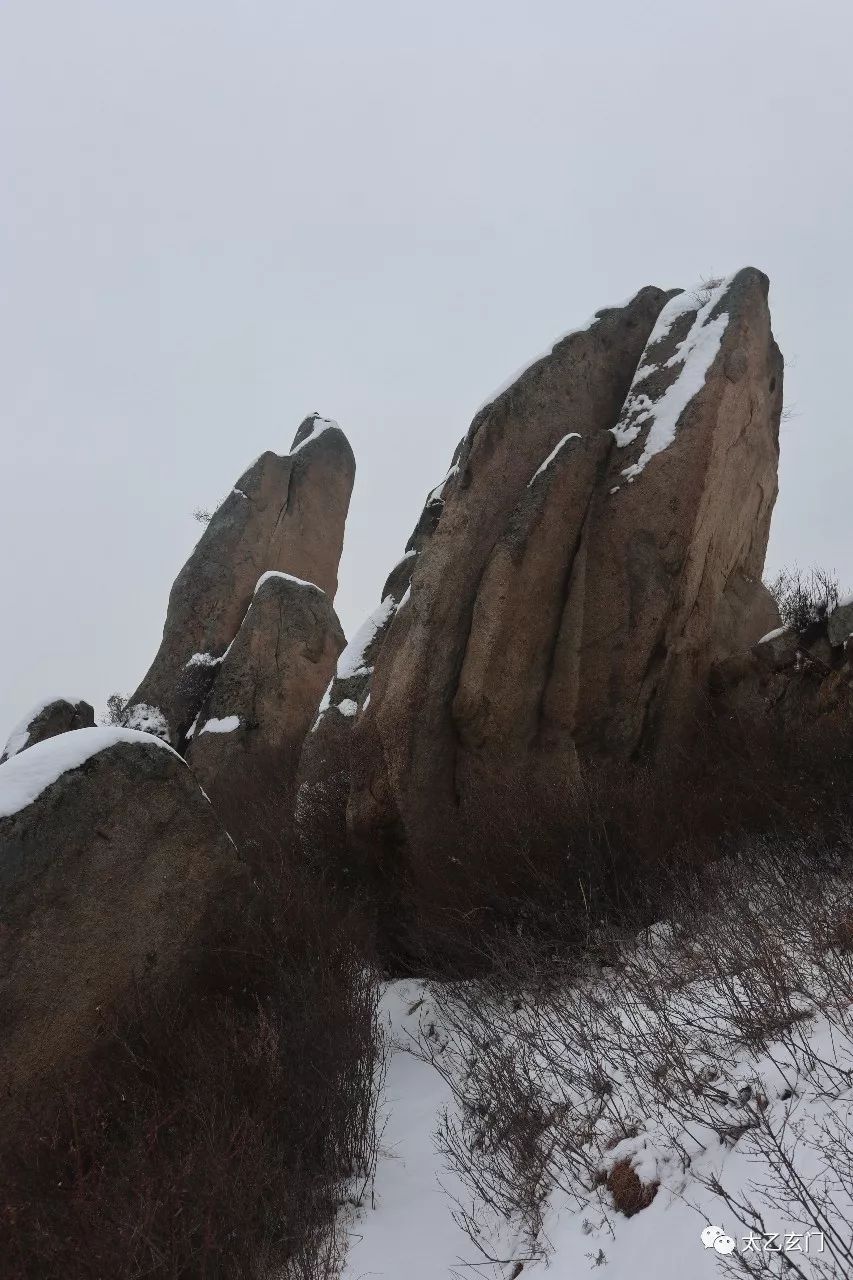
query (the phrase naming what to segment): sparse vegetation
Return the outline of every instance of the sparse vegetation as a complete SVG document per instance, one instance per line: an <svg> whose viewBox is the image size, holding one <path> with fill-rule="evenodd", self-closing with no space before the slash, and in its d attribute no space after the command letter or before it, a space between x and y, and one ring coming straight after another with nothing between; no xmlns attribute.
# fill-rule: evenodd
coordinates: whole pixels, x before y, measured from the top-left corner
<svg viewBox="0 0 853 1280"><path fill-rule="evenodd" d="M106 710L102 722L109 725L119 726L123 725L125 713L129 700L125 695L115 692L107 697L106 706Z"/></svg>
<svg viewBox="0 0 853 1280"><path fill-rule="evenodd" d="M701 277L699 284L694 291L693 297L697 308L707 305L711 300L715 292L724 282L723 277L713 276Z"/></svg>
<svg viewBox="0 0 853 1280"><path fill-rule="evenodd" d="M560 1195L606 1230L614 1215L641 1212L656 1195L658 1178L639 1178L633 1161L641 1152L662 1178L690 1176L715 1195L744 1230L762 1235L773 1221L805 1222L823 1234L823 1252L789 1257L787 1274L810 1280L842 1280L851 1270L853 1112L846 1101L853 1050L853 956L836 941L853 902L853 832L834 839L746 837L730 848L726 858L693 878L674 877L658 903L657 924L642 931L604 924L580 955L556 954L527 933L503 938L487 977L433 986L430 1019L440 1030L421 1037L421 1051L451 1081L456 1106L444 1114L438 1136L442 1149L472 1194L455 1211L481 1254L499 1222L523 1223L529 1256L548 1256L544 1211L550 1196ZM717 1154L740 1144L754 1168L749 1194L730 1182ZM760 1256L739 1255L729 1263L740 1274L779 1274Z"/></svg>
<svg viewBox="0 0 853 1280"><path fill-rule="evenodd" d="M791 570L782 570L765 584L776 601L783 624L801 633L813 624L822 620L837 606L840 594L837 573L816 567L804 572L796 567Z"/></svg>

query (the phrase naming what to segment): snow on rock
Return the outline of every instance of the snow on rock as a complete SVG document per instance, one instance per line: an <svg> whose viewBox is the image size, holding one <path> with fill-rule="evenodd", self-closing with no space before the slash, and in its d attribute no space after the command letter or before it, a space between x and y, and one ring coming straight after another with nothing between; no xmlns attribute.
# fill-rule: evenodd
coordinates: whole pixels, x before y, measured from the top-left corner
<svg viewBox="0 0 853 1280"><path fill-rule="evenodd" d="M508 378L485 400L479 406L477 414L490 405L513 386L525 373L541 360L547 358L553 351L554 347L572 336L589 331L606 312L628 308L637 296L636 294L616 305L599 308L587 321L564 332L545 350L541 352L518 369Z"/></svg>
<svg viewBox="0 0 853 1280"><path fill-rule="evenodd" d="M135 703L126 710L126 728L140 732L156 736L168 742L170 737L169 725L162 711L157 707L151 706L145 703Z"/></svg>
<svg viewBox="0 0 853 1280"><path fill-rule="evenodd" d="M528 487L531 487L539 475L545 472L561 451L568 442L573 439L581 439L579 433L572 432L563 437L536 470L528 483Z"/></svg>
<svg viewBox="0 0 853 1280"><path fill-rule="evenodd" d="M789 628L783 625L770 631L759 639L758 644L764 644L777 639L784 635L788 632Z"/></svg>
<svg viewBox="0 0 853 1280"><path fill-rule="evenodd" d="M66 701L75 706L81 699L73 699L58 695L54 697L44 698L31 707L27 715L20 720L13 729L0 755L9 760L25 748L29 739L29 730L33 721L55 702Z"/></svg>
<svg viewBox="0 0 853 1280"><path fill-rule="evenodd" d="M199 734L210 733L224 734L236 731L240 726L240 718L236 715L232 715L225 717L208 719L198 732Z"/></svg>
<svg viewBox="0 0 853 1280"><path fill-rule="evenodd" d="M325 431L335 428L340 429L338 423L333 420L328 420L318 416L314 416L312 428L309 434L291 449L290 456L294 456L308 445L317 440Z"/></svg>
<svg viewBox="0 0 853 1280"><path fill-rule="evenodd" d="M48 787L66 773L78 768L94 755L122 742L156 745L177 754L160 736L128 728L96 727L76 730L50 738L13 757L0 766L0 818L8 817L27 807Z"/></svg>
<svg viewBox="0 0 853 1280"><path fill-rule="evenodd" d="M315 591L325 594L320 587L313 583L281 571L270 570L263 573L258 580L255 587L255 595L260 590L264 583L271 579L280 579L291 582L299 586L306 587Z"/></svg>
<svg viewBox="0 0 853 1280"><path fill-rule="evenodd" d="M342 653L338 661L335 678L342 680L371 673L372 669L366 662L366 653L373 640L395 611L396 606L393 599L389 594L368 617Z"/></svg>
<svg viewBox="0 0 853 1280"><path fill-rule="evenodd" d="M433 502L442 500L445 488L450 479L458 473L458 464L453 464L443 479L428 495L426 501L427 505Z"/></svg>
<svg viewBox="0 0 853 1280"><path fill-rule="evenodd" d="M201 652L192 654L185 664L185 668L198 667L206 667L211 668L220 665L223 659L224 654L217 657L212 654L204 652Z"/></svg>
<svg viewBox="0 0 853 1280"><path fill-rule="evenodd" d="M647 343L646 352L651 352L668 337L675 322L685 314L695 312L695 318L687 334L678 344L674 352L663 364L645 363L637 369L619 424L612 430L618 446L623 448L633 443L645 430L645 442L639 459L621 472L631 482L638 477L652 458L670 445L675 438L680 417L687 406L703 387L708 372L719 350L728 322L728 313L713 314L729 288L730 281L726 280L710 291L707 300L697 307L695 295L679 294L664 307ZM661 394L653 398L643 388L648 379L664 369L678 370L676 377Z"/></svg>

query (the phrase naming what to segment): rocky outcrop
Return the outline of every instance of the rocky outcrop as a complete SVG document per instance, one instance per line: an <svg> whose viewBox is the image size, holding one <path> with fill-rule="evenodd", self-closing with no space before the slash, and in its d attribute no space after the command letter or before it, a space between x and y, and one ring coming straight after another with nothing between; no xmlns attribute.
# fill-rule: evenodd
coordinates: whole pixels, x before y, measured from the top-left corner
<svg viewBox="0 0 853 1280"><path fill-rule="evenodd" d="M354 719L349 821L359 847L427 848L438 832L477 822L494 780L552 776L558 786L570 780L577 755L628 759L684 749L707 701L709 672L724 656L755 642L779 617L760 580L776 486L783 363L771 333L765 276L748 268L699 296L645 289L625 307L599 312L588 328L566 338L475 417L456 460L441 521L415 565L409 594L398 604L375 656L369 701Z"/></svg>
<svg viewBox="0 0 853 1280"><path fill-rule="evenodd" d="M9 1116L55 1078L64 1077L93 1050L109 1017L129 996L151 998L183 974L198 948L213 940L224 925L222 911L236 911L247 879L235 852L185 763L162 742L137 732L111 728L87 728L44 741L0 766L0 1118Z"/></svg>
<svg viewBox="0 0 853 1280"><path fill-rule="evenodd" d="M792 626L780 627L768 633L746 651L734 653L712 667L710 687L717 721L737 735L768 731L775 737L787 735L796 738L835 729L848 737L853 728L853 651L844 610L850 606L844 603L832 611L819 613L800 630ZM823 749L827 748L828 737L824 739Z"/></svg>
<svg viewBox="0 0 853 1280"><path fill-rule="evenodd" d="M742 646L746 631L741 621L764 597L760 582L777 485L778 431L782 400L782 360L770 330L766 277L748 268L714 289L702 300L680 294L664 309L650 337L614 433L616 444L598 491L580 560L586 568L583 590L569 590L566 621L576 620L577 641L560 647L546 706L564 722L556 703L572 707L568 728L580 749L619 755L677 746L695 718L712 662ZM738 611L738 599L753 583L753 597ZM720 626L733 611L739 616L722 635ZM760 610L751 642L764 631Z"/></svg>
<svg viewBox="0 0 853 1280"><path fill-rule="evenodd" d="M300 425L288 456L265 452L245 473L216 512L172 587L162 641L152 666L127 706L126 725L155 733L179 748L207 693L225 652L237 635L259 579L266 571L284 572L317 585L333 601L355 466L352 450L338 424L312 415Z"/></svg>
<svg viewBox="0 0 853 1280"><path fill-rule="evenodd" d="M615 425L647 338L668 295L655 288L644 290L625 307L600 312L588 328L568 336L476 415L461 447L440 523L415 567L409 596L397 612L376 663L369 706L357 720L353 786L349 806L353 836L371 844L379 831L406 840L454 820L458 808L457 769L460 753L459 734L468 730L455 719L457 688L471 637L478 591L493 551L512 521L516 508L529 502L528 487L540 468L569 435L593 437ZM459 709L471 723L473 687L469 680ZM557 582L566 575L554 561L547 570ZM492 700L495 704L508 690L496 687ZM519 670L512 682L524 683L528 675Z"/></svg>
<svg viewBox="0 0 853 1280"><path fill-rule="evenodd" d="M329 683L346 640L327 594L314 584L283 573L268 572L260 577L250 606L237 635L222 660L215 682L196 719L186 758L206 789L216 789L217 784L239 786L259 764L274 759L277 781L285 790L295 775L303 739L315 717L322 693Z"/></svg>
<svg viewBox="0 0 853 1280"><path fill-rule="evenodd" d="M85 701L62 698L53 698L40 703L28 713L12 732L0 757L0 765L14 756L44 740L69 731L94 726L95 720L93 707Z"/></svg>
<svg viewBox="0 0 853 1280"><path fill-rule="evenodd" d="M346 807L351 777L351 734L357 715L368 701L374 665L397 610L407 595L416 562L437 526L457 472L457 461L462 445L460 441L446 476L429 494L403 555L387 576L377 608L370 614L340 655L332 678L325 691L315 720L304 742L299 769L299 787L296 814L305 839L308 843L345 844ZM318 816L323 831L315 829Z"/></svg>

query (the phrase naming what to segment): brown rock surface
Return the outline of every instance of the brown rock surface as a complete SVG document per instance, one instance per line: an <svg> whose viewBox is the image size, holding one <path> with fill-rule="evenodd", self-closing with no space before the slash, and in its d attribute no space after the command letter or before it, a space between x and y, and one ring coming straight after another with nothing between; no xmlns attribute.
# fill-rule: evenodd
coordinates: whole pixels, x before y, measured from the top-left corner
<svg viewBox="0 0 853 1280"><path fill-rule="evenodd" d="M315 583L333 600L355 468L352 450L338 425L312 414L298 429L291 452L283 457L267 451L244 474L216 512L172 587L162 641L152 666L128 704L127 726L154 732L176 745L181 743L208 690L220 659L239 630L259 577L270 569Z"/></svg>
<svg viewBox="0 0 853 1280"><path fill-rule="evenodd" d="M28 715L12 732L0 757L0 764L41 741L66 732L95 725L93 706L82 700L73 701L61 697L42 704Z"/></svg>
<svg viewBox="0 0 853 1280"><path fill-rule="evenodd" d="M570 780L576 753L624 758L685 747L707 702L710 667L778 625L777 608L760 580L776 486L783 364L770 330L766 277L748 268L700 297L645 289L625 308L600 312L589 328L564 340L475 418L459 453L440 524L414 566L410 593L396 610L375 659L369 703L355 720L348 816L354 845L363 850L429 847L439 831L459 831L459 820L478 823L489 784L525 775Z"/></svg>
<svg viewBox="0 0 853 1280"><path fill-rule="evenodd" d="M274 760L283 786L293 778L304 738L315 717L324 690L329 684L345 639L327 594L316 586L286 574L271 572L263 574L241 627L222 662L210 692L199 713L186 758L205 788L216 790L218 784L237 784L250 775L254 763L263 758Z"/></svg>
<svg viewBox="0 0 853 1280"><path fill-rule="evenodd" d="M570 432L591 438L615 424L648 335L667 296L659 289L643 289L628 306L600 312L588 329L567 336L476 415L459 452L452 483L438 527L415 566L410 596L397 612L377 660L369 706L358 719L349 815L355 836L371 844L377 831L422 833L455 816L457 801L458 730L452 714L456 689L468 645L478 587L494 549L540 465ZM474 724L478 715L468 696L465 701L465 719ZM495 688L493 702L507 691Z"/></svg>
<svg viewBox="0 0 853 1280"><path fill-rule="evenodd" d="M191 950L215 936L220 908L234 903L245 877L235 852L186 765L175 753L143 734L107 728L90 728L44 741L0 767L0 1116L8 1116L52 1078L73 1068L92 1049L111 1010L137 989L151 997L188 964Z"/></svg>
<svg viewBox="0 0 853 1280"><path fill-rule="evenodd" d="M771 332L765 275L748 267L702 302L681 294L662 312L643 356L615 432L617 445L598 495L581 555L587 569L582 590L570 585L566 611L577 640L559 647L545 714L562 723L570 707L570 727L579 749L621 755L677 743L696 712L712 661L742 645L746 628L732 622L728 636L718 634L727 590L735 575L760 581L777 487L778 431L782 400L782 359Z"/></svg>
<svg viewBox="0 0 853 1280"><path fill-rule="evenodd" d="M402 557L390 572L382 589L380 603L365 621L340 655L334 675L324 694L317 717L304 742L299 771L299 795L296 813L306 839L317 844L334 841L342 846L345 840L346 806L351 777L351 739L357 716L369 696L374 665L398 607L409 589L416 560L432 537L454 483L456 462L462 446L460 442L451 461L451 466L443 481L430 492ZM317 830L315 821L319 815L322 831Z"/></svg>

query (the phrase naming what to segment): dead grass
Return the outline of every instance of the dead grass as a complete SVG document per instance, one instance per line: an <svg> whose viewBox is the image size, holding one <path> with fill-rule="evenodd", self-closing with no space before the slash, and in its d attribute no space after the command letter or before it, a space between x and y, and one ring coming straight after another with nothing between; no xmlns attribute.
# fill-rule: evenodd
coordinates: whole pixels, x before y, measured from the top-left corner
<svg viewBox="0 0 853 1280"><path fill-rule="evenodd" d="M611 1195L615 1209L627 1217L631 1217L650 1205L656 1196L659 1186L657 1182L644 1184L626 1158L615 1163L603 1181Z"/></svg>

